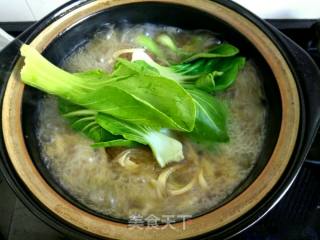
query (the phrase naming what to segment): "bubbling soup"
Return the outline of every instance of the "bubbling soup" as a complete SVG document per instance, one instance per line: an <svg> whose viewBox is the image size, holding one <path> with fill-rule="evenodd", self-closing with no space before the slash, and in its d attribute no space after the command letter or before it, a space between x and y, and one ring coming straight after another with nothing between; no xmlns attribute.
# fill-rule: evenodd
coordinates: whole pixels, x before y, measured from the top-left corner
<svg viewBox="0 0 320 240"><path fill-rule="evenodd" d="M179 140L183 143L184 160L178 163L173 163L163 168L158 165L148 147L95 149L90 146L93 142L81 134L73 131L67 122L59 114L56 98L51 96L44 97L39 104L39 124L38 137L42 150L41 154L44 162L56 181L72 196L88 208L105 215L128 220L134 216L141 216L146 217L152 215L160 217L169 215L175 218L182 215L187 216L193 216L213 208L229 196L248 176L256 162L262 149L266 130L266 115L265 96L259 72L253 61L249 59L239 74L234 85L222 93L215 95L228 105L229 112L228 119L228 130L230 141L226 143L216 143L210 147L203 147L187 138L181 136ZM205 49L211 44L220 42L213 34L207 31L188 31L171 27L145 24L118 28L109 25L107 30L99 32L84 46L68 58L63 65L66 70L73 72L100 69L111 71L114 63L114 55L118 50L138 47L134 40L140 33L152 37L164 32L174 36L178 45L200 37L204 39L201 45L193 44L195 52ZM177 56L166 56L174 61Z"/></svg>

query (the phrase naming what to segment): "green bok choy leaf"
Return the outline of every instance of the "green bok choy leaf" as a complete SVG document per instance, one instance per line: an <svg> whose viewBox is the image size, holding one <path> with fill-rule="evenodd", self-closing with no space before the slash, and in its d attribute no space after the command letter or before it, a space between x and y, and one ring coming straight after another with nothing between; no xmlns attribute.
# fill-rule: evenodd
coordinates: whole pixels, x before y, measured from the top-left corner
<svg viewBox="0 0 320 240"><path fill-rule="evenodd" d="M217 46L208 52L195 54L186 59L182 63L169 66L163 66L154 61L144 50L140 49L133 51L132 57L132 61L143 61L151 67L162 76L176 81L182 84L185 83L193 84L198 88L210 93L224 90L231 86L235 81L239 71L244 67L246 58L235 56L239 51L238 49L229 44L222 44Z"/></svg>
<svg viewBox="0 0 320 240"><path fill-rule="evenodd" d="M122 135L125 139L140 143L142 144L149 145L156 159L161 167L163 167L167 164L171 162L180 162L183 158L182 144L175 139L159 131L147 127L129 123L125 121L120 120L104 114L99 113L96 118L97 123L105 129L115 135ZM105 147L108 143L107 141ZM99 143L102 145L104 143Z"/></svg>
<svg viewBox="0 0 320 240"><path fill-rule="evenodd" d="M115 140L117 137L112 134L101 127L95 120L97 113L96 111L87 109L60 98L58 100L58 106L60 114L68 121L72 129L78 132L82 132L86 136L91 139L95 142L102 142L106 141Z"/></svg>
<svg viewBox="0 0 320 240"><path fill-rule="evenodd" d="M92 71L80 74L71 74L53 65L34 49L26 44L21 47L21 53L25 58L25 65L21 72L22 81L27 84L43 91L57 96L73 103L95 111L108 114L125 121L135 124L149 126L156 129L167 128L183 131L190 131L194 128L195 114L195 106L192 97L178 84L164 77L152 75L148 76L133 64L135 69L128 68L128 64L123 60L118 63L114 75L107 74L100 71Z"/></svg>
<svg viewBox="0 0 320 240"><path fill-rule="evenodd" d="M59 109L62 116L68 120L74 130L80 132L96 142L90 146L96 148L105 147L135 147L142 144L150 146L158 163L162 167L173 161L179 161L183 159L182 146L180 142L160 132L150 128L129 123L104 114L98 113L92 110L89 110L71 103L62 99L59 99Z"/></svg>
<svg viewBox="0 0 320 240"><path fill-rule="evenodd" d="M218 100L211 95L203 91L193 87L186 86L187 90L193 97L194 101L196 105L197 112L195 126L192 132L187 133L191 138L200 143L204 143L206 144L216 142L225 142L229 141L229 138L227 128L227 118L228 114L227 107L224 103Z"/></svg>
<svg viewBox="0 0 320 240"><path fill-rule="evenodd" d="M135 146L139 144L145 144L150 146L161 168L171 162L177 162L183 160L182 144L177 140L160 132L160 129L165 128L181 131L193 131L195 119L195 104L192 97L182 86L151 71L145 63L132 63L119 59L114 72L110 74L97 70L73 74L67 72L53 65L34 49L27 45L23 45L20 52L25 58L25 65L21 72L22 82L48 93L60 97L59 106L61 114L68 120L72 128L84 134L95 141L94 147L127 146Z"/></svg>

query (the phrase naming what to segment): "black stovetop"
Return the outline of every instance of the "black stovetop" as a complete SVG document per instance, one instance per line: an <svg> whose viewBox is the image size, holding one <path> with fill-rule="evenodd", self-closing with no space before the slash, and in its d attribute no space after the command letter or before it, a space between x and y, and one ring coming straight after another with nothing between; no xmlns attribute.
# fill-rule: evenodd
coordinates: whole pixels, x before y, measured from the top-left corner
<svg viewBox="0 0 320 240"><path fill-rule="evenodd" d="M283 199L261 220L253 226L231 240L234 240L320 240L320 137L319 133L308 156L308 160L304 164L295 182ZM0 174L0 240L61 240L67 238L38 219L17 199ZM310 54L320 67L320 21L310 20L270 20L271 23L295 41ZM0 23L0 27L6 30L11 34L15 36L31 24L29 23Z"/></svg>

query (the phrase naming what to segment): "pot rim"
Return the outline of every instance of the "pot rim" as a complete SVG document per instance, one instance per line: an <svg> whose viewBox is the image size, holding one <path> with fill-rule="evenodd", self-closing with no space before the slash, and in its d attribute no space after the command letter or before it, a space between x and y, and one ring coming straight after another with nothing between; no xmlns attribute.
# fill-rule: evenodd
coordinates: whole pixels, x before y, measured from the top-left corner
<svg viewBox="0 0 320 240"><path fill-rule="evenodd" d="M192 219L192 224L182 231L182 223L175 224L178 230L174 231L169 228L159 231L152 229L128 229L127 225L113 222L89 214L75 207L58 195L43 179L33 164L25 146L20 118L23 90L24 86L20 80L19 71L22 64L21 58L9 79L4 98L2 114L3 134L8 153L13 165L19 176L35 196L49 209L61 218L83 230L100 236L116 238L141 239L141 235L147 239L174 239L178 235L180 239L203 234L223 226L240 217L259 203L274 186L280 178L288 163L294 149L299 128L300 110L299 97L293 76L284 58L274 43L253 23L234 11L218 3L204 0L189 0L182 2L178 0L149 0L148 2L173 3L192 7L211 14L228 23L234 28L245 34L265 58L274 73L280 90L282 105L282 118L280 134L274 151L266 166L257 178L249 187L228 203L210 213ZM46 28L30 43L40 51L44 50L47 46L58 34L92 13L111 7L129 3L146 2L142 0L100 0L80 7L64 16L51 24Z"/></svg>

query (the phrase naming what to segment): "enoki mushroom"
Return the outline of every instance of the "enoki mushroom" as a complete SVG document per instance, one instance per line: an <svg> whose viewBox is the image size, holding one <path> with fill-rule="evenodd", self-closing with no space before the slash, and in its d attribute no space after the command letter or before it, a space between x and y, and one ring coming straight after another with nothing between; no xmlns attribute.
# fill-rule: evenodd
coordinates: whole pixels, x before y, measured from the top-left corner
<svg viewBox="0 0 320 240"><path fill-rule="evenodd" d="M154 187L158 197L162 198L166 196L175 196L180 195L186 193L194 188L198 184L202 189L207 190L209 187L204 175L205 171L206 164L203 163L203 159L201 159L197 158L186 164L178 164L166 168L161 171L157 179L151 179L150 182ZM143 166L132 160L134 159L141 158L143 154L147 154L143 150L137 149L129 149L123 151L116 156L114 160L118 162L120 166L130 171L135 172L141 167ZM170 183L169 179L171 175L185 167L190 167L190 164L192 164L197 168L194 174L189 182L185 184ZM188 155L197 156L191 144L186 145Z"/></svg>

